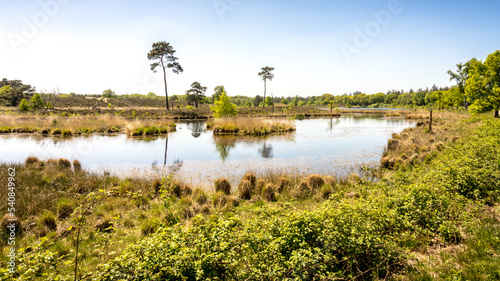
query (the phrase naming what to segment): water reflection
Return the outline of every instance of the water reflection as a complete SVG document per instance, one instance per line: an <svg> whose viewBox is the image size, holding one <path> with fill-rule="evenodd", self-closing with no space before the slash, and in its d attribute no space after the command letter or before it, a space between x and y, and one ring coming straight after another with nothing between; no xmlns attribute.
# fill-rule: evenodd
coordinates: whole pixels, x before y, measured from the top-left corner
<svg viewBox="0 0 500 281"><path fill-rule="evenodd" d="M381 116L359 116L355 114L336 118L314 119L296 121L297 132L286 134L269 136L264 138L247 136L214 136L212 131L206 131L204 122L178 123L177 131L166 136L158 136L150 138L132 138L123 134L115 136L94 135L68 138L56 138L31 135L0 135L0 163L22 163L29 156L33 155L43 160L55 158L79 159L85 169L97 171L104 169L113 172L127 174L126 169L142 169L141 176L149 172L158 173L175 173L186 178L206 181L210 177L237 175L251 169L257 172L277 168L296 169L302 172L312 172L325 173L338 172L341 167L363 163L378 163L385 144L393 132L399 133L405 128L411 126L415 122Z"/></svg>
<svg viewBox="0 0 500 281"><path fill-rule="evenodd" d="M215 148L223 162L229 157L231 156L230 151L235 148L237 148L237 152L233 154L238 158L253 157L257 156L267 159L273 158L273 147L272 143L280 142L283 143L294 143L295 133L287 133L262 137L246 136L232 136L228 135L224 136L215 136L213 137Z"/></svg>
<svg viewBox="0 0 500 281"><path fill-rule="evenodd" d="M263 158L268 159L273 158L273 148L271 144L267 145L267 143L265 139L261 148L259 148L259 152L262 157Z"/></svg>
<svg viewBox="0 0 500 281"><path fill-rule="evenodd" d="M204 122L189 122L191 123L187 123L187 128L191 131L191 135L195 138L196 138L200 137L202 133L206 131L205 127L206 127Z"/></svg>
<svg viewBox="0 0 500 281"><path fill-rule="evenodd" d="M329 134L333 133L334 129L334 125L335 126L340 123L340 118L336 117L331 117L329 120L328 124L328 128L325 130L331 133Z"/></svg>
<svg viewBox="0 0 500 281"><path fill-rule="evenodd" d="M218 153L219 153L220 157L220 158L224 163L227 158L228 158L230 150L236 146L236 143L237 137L229 136L224 136L220 137L214 137L215 148Z"/></svg>

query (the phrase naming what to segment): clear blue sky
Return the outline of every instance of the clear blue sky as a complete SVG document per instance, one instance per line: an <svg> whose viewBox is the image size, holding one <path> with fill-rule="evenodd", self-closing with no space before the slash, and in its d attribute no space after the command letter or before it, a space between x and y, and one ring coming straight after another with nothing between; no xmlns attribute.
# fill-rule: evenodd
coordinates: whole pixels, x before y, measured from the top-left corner
<svg viewBox="0 0 500 281"><path fill-rule="evenodd" d="M243 95L254 96L263 93L263 85L257 74L263 66L275 67L275 79L268 84L268 91L277 96L336 94L350 93L357 90L368 93L384 92L388 90L451 85L446 71L473 57L484 59L486 55L500 48L500 1L450 1L404 0L350 1L346 0L312 1L211 0L153 1L93 1L60 0L22 1L0 0L2 15L0 19L0 78L19 79L36 86L38 90L98 94L109 87L118 94L153 92L163 94L161 75L151 73L147 56L153 42L166 41L172 44L185 71L179 75L168 73L169 94L184 94L192 82L197 81L208 87L207 94L212 95L214 86L225 85L229 95Z"/></svg>

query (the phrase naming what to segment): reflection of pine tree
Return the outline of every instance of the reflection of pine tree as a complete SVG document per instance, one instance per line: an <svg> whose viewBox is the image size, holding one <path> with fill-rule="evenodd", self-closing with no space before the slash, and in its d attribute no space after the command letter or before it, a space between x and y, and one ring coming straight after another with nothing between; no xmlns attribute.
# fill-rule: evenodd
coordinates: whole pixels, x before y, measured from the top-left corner
<svg viewBox="0 0 500 281"><path fill-rule="evenodd" d="M335 126L340 123L340 119L338 118L330 118L328 124L328 128L325 130L328 131L331 133L333 132Z"/></svg>
<svg viewBox="0 0 500 281"><path fill-rule="evenodd" d="M259 149L259 153L261 154L262 158L264 158L268 159L273 157L273 147L270 145L268 146L265 140L262 147L262 148Z"/></svg>
<svg viewBox="0 0 500 281"><path fill-rule="evenodd" d="M195 122L191 123L188 123L188 129L190 130L193 137L198 138L205 129L204 127L204 123L200 122Z"/></svg>

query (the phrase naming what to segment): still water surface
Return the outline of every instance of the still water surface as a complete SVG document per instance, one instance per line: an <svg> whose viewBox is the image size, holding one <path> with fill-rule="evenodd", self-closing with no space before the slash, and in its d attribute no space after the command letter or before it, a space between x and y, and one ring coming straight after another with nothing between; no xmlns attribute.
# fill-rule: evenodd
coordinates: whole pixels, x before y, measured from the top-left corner
<svg viewBox="0 0 500 281"><path fill-rule="evenodd" d="M179 123L176 131L168 136L151 139L130 138L123 134L112 136L96 135L63 139L28 135L0 135L0 161L4 163L23 162L26 157L35 156L41 159L57 158L78 159L87 170L96 171L107 171L127 176L145 176L161 174L165 172L173 173L191 183L204 185L220 176L225 176L236 182L246 171L265 172L271 170L283 170L304 173L313 173L341 175L347 173L360 164L377 165L384 147L393 132L397 133L415 124L408 120L353 114L331 119L313 119L296 121L296 132L264 138L234 136L214 137L212 131L205 130L205 124L201 122Z"/></svg>

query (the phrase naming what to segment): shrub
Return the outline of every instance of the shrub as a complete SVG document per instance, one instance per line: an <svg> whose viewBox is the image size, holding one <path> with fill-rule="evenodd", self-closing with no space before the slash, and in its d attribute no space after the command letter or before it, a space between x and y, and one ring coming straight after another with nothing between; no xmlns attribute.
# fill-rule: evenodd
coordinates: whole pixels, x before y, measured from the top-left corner
<svg viewBox="0 0 500 281"><path fill-rule="evenodd" d="M320 187L325 183L322 177L322 176L316 174L312 174L307 177L307 181L309 185L310 188L314 190L319 188Z"/></svg>
<svg viewBox="0 0 500 281"><path fill-rule="evenodd" d="M331 185L329 184L325 184L321 186L320 191L321 197L324 199L328 199L331 194L333 193L333 189Z"/></svg>
<svg viewBox="0 0 500 281"><path fill-rule="evenodd" d="M275 202L276 201L275 188L272 184L267 184L264 189L263 191L263 195L266 199L267 200L271 202Z"/></svg>
<svg viewBox="0 0 500 281"><path fill-rule="evenodd" d="M39 224L42 226L44 226L51 230L55 230L57 229L57 225L55 217L50 211L46 211L40 216L39 220Z"/></svg>
<svg viewBox="0 0 500 281"><path fill-rule="evenodd" d="M215 191L218 192L220 191L226 194L227 195L229 195L231 191L231 186L228 180L224 178L220 178L216 180L215 180L214 184L215 188Z"/></svg>
<svg viewBox="0 0 500 281"><path fill-rule="evenodd" d="M145 236L151 235L152 234L158 229L159 225L159 224L156 220L152 219L153 220L148 220L144 222L141 226L141 233Z"/></svg>
<svg viewBox="0 0 500 281"><path fill-rule="evenodd" d="M68 137L73 135L72 131L70 130L63 130L61 134L62 137Z"/></svg>
<svg viewBox="0 0 500 281"><path fill-rule="evenodd" d="M311 190L309 185L307 181L306 180L302 180L297 187L297 192L298 190L299 194L304 195L310 192Z"/></svg>
<svg viewBox="0 0 500 281"><path fill-rule="evenodd" d="M243 180L242 180L238 187L239 193L240 198L247 200L251 199L252 193L252 185L250 181L245 179Z"/></svg>
<svg viewBox="0 0 500 281"><path fill-rule="evenodd" d="M158 193L160 190L162 183L161 185L161 180L157 179L155 179L152 184L152 189L154 190L155 194L159 194Z"/></svg>
<svg viewBox="0 0 500 281"><path fill-rule="evenodd" d="M255 185L254 191L255 193L259 193L260 194L266 184L266 181L263 179L258 179Z"/></svg>
<svg viewBox="0 0 500 281"><path fill-rule="evenodd" d="M112 220L108 218L106 218L96 223L95 228L98 232L110 233L114 231L114 224Z"/></svg>
<svg viewBox="0 0 500 281"><path fill-rule="evenodd" d="M60 135L61 134L61 130L56 128L57 129L53 129L51 133L53 135Z"/></svg>
<svg viewBox="0 0 500 281"><path fill-rule="evenodd" d="M213 196L213 200L212 200L214 207L223 207L227 204L228 200L227 196L224 192L220 191L218 192L216 192Z"/></svg>
<svg viewBox="0 0 500 281"><path fill-rule="evenodd" d="M68 217L72 214L74 210L74 206L72 202L68 199L60 199L57 204L57 207L58 219L63 220Z"/></svg>
<svg viewBox="0 0 500 281"><path fill-rule="evenodd" d="M286 177L280 177L277 182L277 192L280 193L287 189L288 188L290 184L290 180Z"/></svg>
<svg viewBox="0 0 500 281"><path fill-rule="evenodd" d="M233 117L238 115L238 110L235 104L231 103L230 100L225 91L223 91L219 97L219 100L215 102L215 105L211 107L211 111L212 111L215 118L224 118Z"/></svg>
<svg viewBox="0 0 500 281"><path fill-rule="evenodd" d="M46 105L45 104L42 99L40 95L41 94L36 93L31 97L29 105L31 107L29 108L36 109L42 108Z"/></svg>
<svg viewBox="0 0 500 281"><path fill-rule="evenodd" d="M31 156L27 158L26 157L25 164L26 165L31 165L39 163L39 159L37 157Z"/></svg>
<svg viewBox="0 0 500 281"><path fill-rule="evenodd" d="M19 110L23 112L25 112L29 110L30 109L28 101L26 99L22 99L19 105Z"/></svg>
<svg viewBox="0 0 500 281"><path fill-rule="evenodd" d="M192 196L193 200L199 204L199 205L203 205L208 202L208 198L205 192L199 188L196 188L193 193Z"/></svg>
<svg viewBox="0 0 500 281"><path fill-rule="evenodd" d="M305 118L306 117L302 114L295 114L293 117L293 119L300 120L304 120Z"/></svg>
<svg viewBox="0 0 500 281"><path fill-rule="evenodd" d="M247 172L244 176L242 180L242 182L246 180L249 181L252 188L255 188L257 179L255 174L252 172Z"/></svg>
<svg viewBox="0 0 500 281"><path fill-rule="evenodd" d="M390 139L389 141L388 139L388 144L387 146L388 150L393 151L391 150L396 150L399 146L400 143L399 140L395 139Z"/></svg>
<svg viewBox="0 0 500 281"><path fill-rule="evenodd" d="M82 167L80 161L75 159L72 164L73 164L74 171L77 172L81 171L82 169Z"/></svg>
<svg viewBox="0 0 500 281"><path fill-rule="evenodd" d="M192 106L186 106L186 109L194 109L194 107Z"/></svg>
<svg viewBox="0 0 500 281"><path fill-rule="evenodd" d="M62 168L71 168L71 162L68 160L63 158L59 158L57 161L57 165Z"/></svg>

